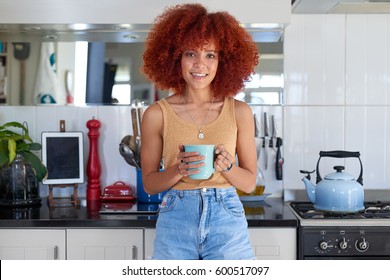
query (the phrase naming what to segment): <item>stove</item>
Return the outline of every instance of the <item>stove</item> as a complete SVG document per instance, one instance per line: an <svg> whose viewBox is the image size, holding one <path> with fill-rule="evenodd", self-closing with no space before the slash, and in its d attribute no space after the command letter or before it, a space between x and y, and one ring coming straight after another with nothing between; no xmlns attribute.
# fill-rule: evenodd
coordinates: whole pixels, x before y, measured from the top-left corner
<svg viewBox="0 0 390 280"><path fill-rule="evenodd" d="M355 213L332 213L316 210L311 202L291 202L290 207L299 220L298 235L298 259L390 259L390 202L365 202L363 211Z"/></svg>

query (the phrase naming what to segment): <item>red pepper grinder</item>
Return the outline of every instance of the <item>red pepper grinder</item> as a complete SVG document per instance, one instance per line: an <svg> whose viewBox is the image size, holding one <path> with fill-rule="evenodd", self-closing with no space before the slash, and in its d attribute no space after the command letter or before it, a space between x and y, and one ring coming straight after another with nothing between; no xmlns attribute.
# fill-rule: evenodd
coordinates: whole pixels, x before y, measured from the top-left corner
<svg viewBox="0 0 390 280"><path fill-rule="evenodd" d="M90 143L89 158L88 157L87 170L88 179L87 190L87 201L99 201L101 196L100 181L101 169L98 152L98 145L99 129L101 125L101 122L93 117L91 121L90 119L86 124L86 125L89 130L88 135Z"/></svg>

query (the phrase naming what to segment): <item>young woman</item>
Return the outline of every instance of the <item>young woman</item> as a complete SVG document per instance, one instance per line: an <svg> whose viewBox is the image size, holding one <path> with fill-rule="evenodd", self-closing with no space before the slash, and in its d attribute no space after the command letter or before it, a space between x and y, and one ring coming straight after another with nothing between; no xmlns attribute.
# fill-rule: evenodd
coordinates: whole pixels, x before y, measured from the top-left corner
<svg viewBox="0 0 390 280"><path fill-rule="evenodd" d="M162 201L156 226L156 239L154 245L154 259L254 259L248 236L247 223L242 205L236 192L236 188L249 193L255 188L257 170L253 115L250 107L246 103L233 99L249 78L258 62L258 51L249 34L243 29L235 18L226 12L209 13L201 4L187 4L167 8L156 20L153 28L147 38L144 59L143 71L158 88L172 91L172 95L149 106L143 116L141 132L142 138L141 157L143 184L146 192L153 194L168 190ZM193 180L188 175L198 173L204 158L196 152L184 152L184 144L214 144L215 148L214 174L207 180ZM159 172L160 160L164 159L165 172Z"/></svg>

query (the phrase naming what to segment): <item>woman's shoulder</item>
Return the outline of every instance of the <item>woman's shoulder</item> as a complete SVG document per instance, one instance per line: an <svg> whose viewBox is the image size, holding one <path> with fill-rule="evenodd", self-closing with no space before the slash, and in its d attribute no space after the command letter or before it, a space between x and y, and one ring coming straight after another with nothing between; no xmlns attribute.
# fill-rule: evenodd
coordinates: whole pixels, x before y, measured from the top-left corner
<svg viewBox="0 0 390 280"><path fill-rule="evenodd" d="M156 102L150 105L146 108L144 113L144 117L148 117L155 118L159 116L162 116L162 109L160 104L161 104L160 102Z"/></svg>
<svg viewBox="0 0 390 280"><path fill-rule="evenodd" d="M240 100L238 100L234 98L233 97L235 110L237 113L252 112L252 110L250 106L246 103Z"/></svg>

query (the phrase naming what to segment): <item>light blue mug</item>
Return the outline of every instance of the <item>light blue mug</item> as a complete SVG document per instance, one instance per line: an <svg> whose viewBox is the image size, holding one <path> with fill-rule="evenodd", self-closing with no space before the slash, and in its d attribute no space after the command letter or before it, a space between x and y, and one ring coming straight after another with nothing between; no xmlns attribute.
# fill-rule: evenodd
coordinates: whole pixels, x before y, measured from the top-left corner
<svg viewBox="0 0 390 280"><path fill-rule="evenodd" d="M214 157L215 145L184 145L184 148L185 152L197 152L205 157L203 161L205 165L199 168L200 172L196 174L189 175L190 178L193 179L199 180L204 179L208 179L214 172L215 171L214 166Z"/></svg>

